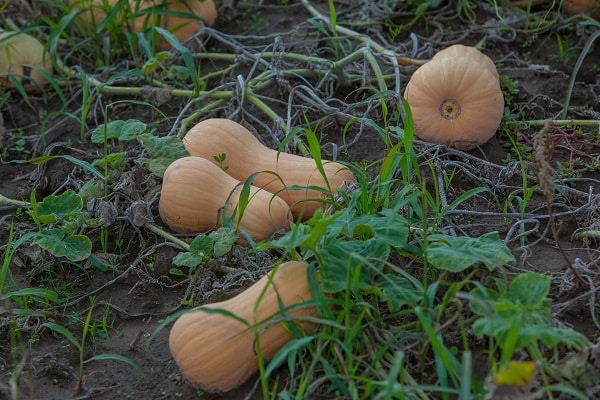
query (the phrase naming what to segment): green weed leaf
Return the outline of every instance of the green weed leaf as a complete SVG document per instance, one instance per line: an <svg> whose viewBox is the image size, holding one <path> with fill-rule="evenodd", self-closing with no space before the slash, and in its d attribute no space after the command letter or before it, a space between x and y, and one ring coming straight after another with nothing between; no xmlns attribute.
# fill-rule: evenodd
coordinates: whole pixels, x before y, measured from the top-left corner
<svg viewBox="0 0 600 400"><path fill-rule="evenodd" d="M213 240L214 244L213 249L213 253L215 257L219 257L224 255L230 252L238 237L235 229L227 227L222 227L208 235Z"/></svg>
<svg viewBox="0 0 600 400"><path fill-rule="evenodd" d="M81 351L82 350L82 346L79 341L75 337L68 329L63 326L56 323L51 322L47 322L42 325L52 330L54 330L53 331L62 335L72 343L77 349Z"/></svg>
<svg viewBox="0 0 600 400"><path fill-rule="evenodd" d="M272 241L276 247L282 247L288 249L299 247L313 250L327 237L335 237L338 232L342 229L341 225L331 225L335 220L342 216L341 211L325 217L319 208L305 224L291 224L291 230L279 239Z"/></svg>
<svg viewBox="0 0 600 400"><path fill-rule="evenodd" d="M118 354L105 353L101 354L95 355L84 361L85 364L92 361L105 360L112 360L122 362L134 368L139 375L144 376L144 374L142 370L134 361L127 357Z"/></svg>
<svg viewBox="0 0 600 400"><path fill-rule="evenodd" d="M41 233L35 236L34 244L38 245L52 254L57 257L64 257L71 261L82 261L91 255L92 245L91 241L86 235L71 235L65 237L63 232L58 229L52 229L52 230Z"/></svg>
<svg viewBox="0 0 600 400"><path fill-rule="evenodd" d="M42 164L57 158L61 158L66 160L78 166L84 170L94 175L104 181L105 178L104 175L95 168L87 161L81 160L69 155L58 155L56 156L46 155L44 156L36 157L27 161L28 163L35 164Z"/></svg>
<svg viewBox="0 0 600 400"><path fill-rule="evenodd" d="M347 288L348 278L352 282L351 287L355 289L370 287L373 283L374 277L379 274L382 269L384 264L382 260L386 260L390 252L390 246L382 240L377 238L373 238L365 241L334 241L319 252L323 263L321 267L321 277L324 291L331 293L339 292Z"/></svg>
<svg viewBox="0 0 600 400"><path fill-rule="evenodd" d="M196 236L190 244L190 251L181 253L173 258L173 263L178 266L185 266L189 268L190 272L196 267L212 257L212 251L214 240L206 235L203 234Z"/></svg>
<svg viewBox="0 0 600 400"><path fill-rule="evenodd" d="M53 303L59 303L59 297L58 293L52 290L43 288L24 288L4 294L3 293L3 298L6 299L23 296L26 297L36 297L41 298Z"/></svg>
<svg viewBox="0 0 600 400"><path fill-rule="evenodd" d="M116 139L120 141L127 141L135 139L146 131L147 127L143 122L133 119L127 120L118 120L112 121L104 125L101 125L94 130L91 135L91 141L94 143L104 143L106 136L106 140L112 139Z"/></svg>
<svg viewBox="0 0 600 400"><path fill-rule="evenodd" d="M588 342L584 335L572 330L556 328L551 326L551 300L547 297L550 287L551 277L531 272L514 277L508 290L503 293L499 293L492 290L477 288L472 291L471 309L481 317L473 323L472 329L478 337L488 336L496 339L500 347L508 353L504 358L508 360L513 352L540 342L549 348L562 344L580 348Z"/></svg>
<svg viewBox="0 0 600 400"><path fill-rule="evenodd" d="M478 238L464 237L456 237L440 234L430 235L426 255L428 262L439 269L454 272L460 272L476 264L481 263L485 265L490 271L501 265L514 261L514 257L510 251L500 240L497 232L491 232L483 235Z"/></svg>
<svg viewBox="0 0 600 400"><path fill-rule="evenodd" d="M150 156L149 158L142 158L138 159L139 162L146 166L146 168L158 176L162 177L167 167L174 161L184 157L189 156L189 152L185 148L179 137L173 136L159 137L146 133L139 136L138 139L148 152Z"/></svg>
<svg viewBox="0 0 600 400"><path fill-rule="evenodd" d="M190 253L204 260L208 259L212 257L212 251L214 240L210 237L206 235L197 235L190 244Z"/></svg>
<svg viewBox="0 0 600 400"><path fill-rule="evenodd" d="M100 169L101 170L108 169L112 175L120 176L125 169L125 161L127 154L126 152L118 152L116 153L111 153L100 159L97 159L92 162L92 166Z"/></svg>
<svg viewBox="0 0 600 400"><path fill-rule="evenodd" d="M54 196L55 195L48 196L40 203L37 209L37 215L40 222L45 223L52 223L78 213L82 210L83 204L81 197L75 192L69 189L61 194Z"/></svg>
<svg viewBox="0 0 600 400"><path fill-rule="evenodd" d="M378 286L381 290L380 296L382 300L387 302L389 309L393 312L399 310L402 306L418 304L423 297L423 293L414 288L406 278L389 274L385 274L377 279Z"/></svg>
<svg viewBox="0 0 600 400"><path fill-rule="evenodd" d="M265 371L265 376L270 376L274 370L275 370L281 365L290 357L294 354L300 351L307 346L310 342L314 340L314 336L305 336L307 337L297 338L293 339L288 342L280 349L269 363Z"/></svg>
<svg viewBox="0 0 600 400"><path fill-rule="evenodd" d="M511 303L520 304L530 310L534 310L544 303L547 299L550 289L551 281L551 277L549 276L532 273L526 273L518 276L513 279L510 285L510 290L507 292L506 297Z"/></svg>
<svg viewBox="0 0 600 400"><path fill-rule="evenodd" d="M196 267L202 263L202 259L196 256L189 252L183 252L176 255L173 259L173 263L178 266L183 266L188 267L191 271ZM176 271L181 271L178 269L173 269L174 274L185 276L182 271L181 275Z"/></svg>

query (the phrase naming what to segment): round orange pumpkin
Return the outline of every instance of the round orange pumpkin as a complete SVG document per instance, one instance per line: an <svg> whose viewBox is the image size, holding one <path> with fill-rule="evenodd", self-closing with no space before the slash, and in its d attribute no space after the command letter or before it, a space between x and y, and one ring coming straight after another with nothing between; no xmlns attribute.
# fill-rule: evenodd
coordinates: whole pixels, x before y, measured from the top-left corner
<svg viewBox="0 0 600 400"><path fill-rule="evenodd" d="M425 141L442 144L464 150L469 150L485 143L494 136L500 124L504 110L504 100L497 75L477 57L474 61L471 57L434 57L431 61L420 67L412 76L405 90L404 95L411 109L414 122L415 135Z"/></svg>

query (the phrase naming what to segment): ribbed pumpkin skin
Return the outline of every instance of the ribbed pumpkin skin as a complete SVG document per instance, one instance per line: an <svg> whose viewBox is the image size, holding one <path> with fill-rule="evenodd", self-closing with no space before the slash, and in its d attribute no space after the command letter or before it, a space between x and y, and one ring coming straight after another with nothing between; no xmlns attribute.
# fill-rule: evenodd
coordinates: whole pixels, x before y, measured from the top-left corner
<svg viewBox="0 0 600 400"><path fill-rule="evenodd" d="M220 226L222 210L228 199L227 216L231 216L234 209L238 202L242 184L228 175L218 167L204 159L199 157L185 157L172 162L165 172L159 202L159 213L164 223L171 229L180 233L196 233L205 232ZM284 201L268 192L251 186L249 202L237 227L245 230L257 241L265 240L278 230L289 230L289 206ZM240 236L239 243L246 244L246 240ZM234 221L238 220L237 216Z"/></svg>
<svg viewBox="0 0 600 400"><path fill-rule="evenodd" d="M216 164L214 157L225 153L226 158L223 164L228 167L226 173L241 181L246 181L253 173L260 172L251 183L283 198L291 207L294 218L309 219L317 209L322 208L324 203L315 199L323 199L323 193L314 189L288 190L284 188L293 186L306 187L311 186L327 188L325 180L319 172L313 159L276 151L265 146L249 131L241 125L231 120L215 118L205 120L197 124L188 131L183 140L184 145L191 155L202 157ZM323 160L323 167L332 191L346 187L355 180L353 173L340 163Z"/></svg>
<svg viewBox="0 0 600 400"><path fill-rule="evenodd" d="M258 371L256 331L260 332L259 340L261 354L265 360L270 360L292 337L280 323L263 322L280 313L279 301L287 307L312 299L308 282L308 265L303 262L294 261L284 263L250 287L232 299L203 306L206 308L227 310L255 327L251 328L237 320L221 314L209 314L201 310L194 311L180 316L173 325L169 338L170 350L183 376L194 386L208 392L223 392L231 390L243 383ZM318 311L312 307L302 307L287 313L288 317L316 316ZM313 325L306 321L296 321L305 331L309 331Z"/></svg>
<svg viewBox="0 0 600 400"><path fill-rule="evenodd" d="M448 47L436 53L432 59L432 60L438 60L441 58L464 58L481 64L492 72L497 79L499 79L499 75L496 67L493 61L486 55L474 47L457 44Z"/></svg>
<svg viewBox="0 0 600 400"><path fill-rule="evenodd" d="M47 83L47 79L36 68L29 68L29 78L25 78L25 65L36 66L50 74L53 72L52 62L48 53L44 51L44 45L34 37L24 33L19 33L15 35L16 32L5 31L0 34L0 73L4 74L6 72L13 74L15 79L22 83L26 89L36 90L40 89L43 84ZM15 85L10 77L4 75L0 77L0 86L12 88Z"/></svg>
<svg viewBox="0 0 600 400"><path fill-rule="evenodd" d="M405 90L404 96L409 104L413 115L416 136L426 141L454 147L463 150L469 150L486 142L493 137L500 124L504 110L504 98L497 78L489 69L484 67L478 62L463 58L442 58L431 61L420 67L412 76ZM452 119L447 118L442 115L448 100L460 105L460 113Z"/></svg>

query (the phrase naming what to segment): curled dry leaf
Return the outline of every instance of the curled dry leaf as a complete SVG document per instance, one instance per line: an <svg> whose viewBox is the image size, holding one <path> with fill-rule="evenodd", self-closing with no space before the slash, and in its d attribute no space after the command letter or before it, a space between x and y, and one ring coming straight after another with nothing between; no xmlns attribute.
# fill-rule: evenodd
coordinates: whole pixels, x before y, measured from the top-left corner
<svg viewBox="0 0 600 400"><path fill-rule="evenodd" d="M485 143L494 136L500 124L504 110L504 100L497 73L487 61L483 61L478 50L474 49L477 53L470 50L471 56L437 56L417 70L411 78L405 90L404 96L409 104L413 115L416 136L426 141L454 147L463 150L468 150Z"/></svg>
<svg viewBox="0 0 600 400"><path fill-rule="evenodd" d="M53 70L52 63L49 55L41 42L34 37L26 33L6 31L0 34L0 86L11 88L15 86L13 79L15 79L23 85L26 89L31 90L39 89L48 81L42 72L43 70L48 74L52 74Z"/></svg>

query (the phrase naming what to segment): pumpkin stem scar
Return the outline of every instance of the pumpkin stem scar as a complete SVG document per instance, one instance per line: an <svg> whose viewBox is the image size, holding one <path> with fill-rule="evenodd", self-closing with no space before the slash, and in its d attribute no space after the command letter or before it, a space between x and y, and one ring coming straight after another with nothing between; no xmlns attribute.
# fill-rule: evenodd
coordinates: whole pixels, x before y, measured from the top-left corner
<svg viewBox="0 0 600 400"><path fill-rule="evenodd" d="M456 99L452 98L444 98L441 103L439 107L439 111L441 116L446 119L451 120L456 119L461 113L461 107L459 103Z"/></svg>

